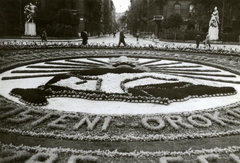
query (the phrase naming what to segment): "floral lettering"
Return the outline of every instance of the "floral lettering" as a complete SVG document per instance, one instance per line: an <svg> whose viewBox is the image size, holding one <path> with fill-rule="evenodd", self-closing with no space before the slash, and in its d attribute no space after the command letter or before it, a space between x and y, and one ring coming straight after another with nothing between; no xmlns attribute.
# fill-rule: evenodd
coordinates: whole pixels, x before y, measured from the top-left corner
<svg viewBox="0 0 240 163"><path fill-rule="evenodd" d="M49 113L39 119L31 123L32 126L35 126L46 121L51 118L55 116L59 116L57 114Z"/></svg>
<svg viewBox="0 0 240 163"><path fill-rule="evenodd" d="M146 129L155 130L159 130L164 128L165 126L165 122L161 119L163 118L155 117L146 117L142 119L142 124ZM150 125L149 122L155 122L159 125L156 126Z"/></svg>
<svg viewBox="0 0 240 163"><path fill-rule="evenodd" d="M109 126L110 123L112 118L113 117L109 116L104 118L104 123L102 127L102 131L106 131Z"/></svg>
<svg viewBox="0 0 240 163"><path fill-rule="evenodd" d="M41 112L36 110L28 109L30 110L27 110L23 112L22 111L19 115L19 117L13 118L8 118L7 121L14 123L23 123L32 119L33 119L34 116L32 115L28 115L34 113L41 114Z"/></svg>
<svg viewBox="0 0 240 163"><path fill-rule="evenodd" d="M58 159L58 155L57 154L49 153L50 154L46 153L38 153L34 155L28 159L25 163L41 162L51 163L57 160Z"/></svg>
<svg viewBox="0 0 240 163"><path fill-rule="evenodd" d="M100 120L100 116L97 116L93 121L93 122L90 121L88 116L85 116L82 120L73 127L75 131L76 130L79 129L82 125L86 123L87 125L87 129L89 130L93 130L95 126Z"/></svg>
<svg viewBox="0 0 240 163"><path fill-rule="evenodd" d="M10 107L7 109L12 109L14 110L11 110L11 111L4 113L1 115L0 114L0 119L4 119L5 118L19 113L25 110L23 108L19 108L15 109L12 108Z"/></svg>
<svg viewBox="0 0 240 163"><path fill-rule="evenodd" d="M230 159L234 161L232 162L239 163L240 163L240 159L237 155L232 153L231 155L230 153Z"/></svg>
<svg viewBox="0 0 240 163"><path fill-rule="evenodd" d="M237 118L240 118L240 108L236 108L232 110L227 110L227 112L228 114L233 116Z"/></svg>
<svg viewBox="0 0 240 163"><path fill-rule="evenodd" d="M199 127L210 127L212 124L212 122L208 119L201 115L192 115L187 118L190 123L194 126ZM197 121L201 121L201 123L199 122Z"/></svg>
<svg viewBox="0 0 240 163"><path fill-rule="evenodd" d="M201 155L197 157L199 162L202 163L210 163L208 162L216 161L219 157L219 155L217 154L210 154L208 155Z"/></svg>
<svg viewBox="0 0 240 163"><path fill-rule="evenodd" d="M7 162L5 163L10 162L17 162L19 161L20 163L20 160L29 158L30 157L30 153L25 151L12 152L12 151L7 150L5 151L1 151L0 155L1 154L0 162L2 163Z"/></svg>
<svg viewBox="0 0 240 163"><path fill-rule="evenodd" d="M193 126L189 124L184 123L182 117L180 116L168 116L166 117L165 117L169 124L173 127L178 130L180 127L179 126L185 127L186 128L193 128Z"/></svg>
<svg viewBox="0 0 240 163"><path fill-rule="evenodd" d="M161 157L160 159L160 163L168 163L172 162L179 163L183 162L183 158L180 156L176 157Z"/></svg>
<svg viewBox="0 0 240 163"><path fill-rule="evenodd" d="M97 162L98 158L99 157L89 156L84 156L80 155L76 156L77 155L73 155L68 159L68 163L72 163L85 162Z"/></svg>
<svg viewBox="0 0 240 163"><path fill-rule="evenodd" d="M223 126L224 126L228 125L225 123L240 124L240 122L233 120L228 119L220 117L219 118L220 112L217 111L213 113L215 114L211 115L210 113L204 113L204 115L213 121L217 122L218 123Z"/></svg>
<svg viewBox="0 0 240 163"><path fill-rule="evenodd" d="M67 127L64 123L66 122L66 119L71 119L72 117L72 119L76 118L76 116L68 115L64 115L60 117L51 123L47 125L49 126L47 127L61 129L65 129Z"/></svg>

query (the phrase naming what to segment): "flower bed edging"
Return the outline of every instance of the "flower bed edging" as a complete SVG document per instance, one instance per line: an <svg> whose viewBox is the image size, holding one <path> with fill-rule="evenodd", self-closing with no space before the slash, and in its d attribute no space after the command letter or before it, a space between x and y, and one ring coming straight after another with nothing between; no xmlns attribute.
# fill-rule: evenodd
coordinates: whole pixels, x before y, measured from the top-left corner
<svg viewBox="0 0 240 163"><path fill-rule="evenodd" d="M236 156L232 154L240 151L240 147L238 146L231 146L224 148L218 148L218 147L210 149L192 150L191 149L186 151L158 151L154 152L144 151L136 151L125 153L127 152L120 152L117 150L109 151L111 150L87 150L89 151L83 150L79 150L68 148L50 148L37 146L33 147L23 145L17 146L12 145L0 144L1 149L6 149L6 148L19 151L17 150L23 151L21 150L30 151L36 153L37 151L37 155L33 155L33 158L39 155L47 153L69 153L73 154L73 158L76 155L82 155L86 156L88 155L92 156L110 157L134 157L138 158L147 157L165 157L161 160L171 159L175 159L170 157L177 157L177 160L181 160L180 157L195 156L197 156L198 160L202 161L208 159L214 160L215 159L220 159L218 154L229 154L230 157L236 159ZM213 154L213 150L214 152L216 154ZM93 160L97 159L96 157Z"/></svg>

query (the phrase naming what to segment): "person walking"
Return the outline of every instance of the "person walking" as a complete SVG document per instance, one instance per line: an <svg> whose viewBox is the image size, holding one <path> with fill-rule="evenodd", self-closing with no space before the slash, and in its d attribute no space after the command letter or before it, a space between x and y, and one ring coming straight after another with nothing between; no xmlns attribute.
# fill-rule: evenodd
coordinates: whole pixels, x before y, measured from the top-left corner
<svg viewBox="0 0 240 163"><path fill-rule="evenodd" d="M210 49L211 47L210 40L210 36L208 32L205 40L205 45L206 43L209 47Z"/></svg>
<svg viewBox="0 0 240 163"><path fill-rule="evenodd" d="M81 32L82 43L83 45L87 45L88 41L88 34L86 29L83 29L85 30Z"/></svg>
<svg viewBox="0 0 240 163"><path fill-rule="evenodd" d="M43 30L41 36L42 42L46 41L47 43L47 35L46 30Z"/></svg>
<svg viewBox="0 0 240 163"><path fill-rule="evenodd" d="M126 46L125 39L124 31L122 30L121 30L119 38L119 42L118 45L119 47L121 43L125 44L123 45Z"/></svg>
<svg viewBox="0 0 240 163"><path fill-rule="evenodd" d="M114 30L113 34L113 38L117 37L116 36L116 32Z"/></svg>
<svg viewBox="0 0 240 163"><path fill-rule="evenodd" d="M138 28L136 35L137 40L136 41L140 40L139 39L139 37L140 33Z"/></svg>
<svg viewBox="0 0 240 163"><path fill-rule="evenodd" d="M201 39L201 37L199 33L198 33L196 37L196 48L199 48L200 43Z"/></svg>

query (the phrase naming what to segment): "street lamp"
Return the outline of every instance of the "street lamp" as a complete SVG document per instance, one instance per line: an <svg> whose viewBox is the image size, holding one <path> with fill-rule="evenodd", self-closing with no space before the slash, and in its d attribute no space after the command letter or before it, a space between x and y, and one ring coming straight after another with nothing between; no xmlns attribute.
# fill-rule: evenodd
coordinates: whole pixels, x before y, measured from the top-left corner
<svg viewBox="0 0 240 163"><path fill-rule="evenodd" d="M161 15L163 11L162 12L163 3L165 3L165 1L163 0L155 0L155 2L157 6L157 15L154 15L153 20L156 22L157 26L157 32L156 30L158 39L160 35L160 33L159 35L161 24L161 23L163 20L163 15Z"/></svg>

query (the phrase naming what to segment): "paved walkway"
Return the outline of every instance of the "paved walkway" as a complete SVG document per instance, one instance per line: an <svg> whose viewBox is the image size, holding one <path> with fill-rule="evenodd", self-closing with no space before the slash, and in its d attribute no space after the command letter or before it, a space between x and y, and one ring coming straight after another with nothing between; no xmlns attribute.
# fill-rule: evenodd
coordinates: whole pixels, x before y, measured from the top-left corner
<svg viewBox="0 0 240 163"><path fill-rule="evenodd" d="M144 39L140 38L138 42L136 39L136 38L131 35L127 34L125 39L126 43L137 44L137 43L142 44L168 44L182 46L187 46L191 45L192 47L196 47L196 43L194 41L192 42L174 42L160 41L157 39L152 40L151 38L146 38ZM119 35L118 33L114 39L113 36L107 36L97 39L89 39L89 43L103 43L101 42L110 43L118 43L119 39ZM227 48L238 48L236 49L240 50L240 45L233 44L217 43L212 43L212 47L219 47L223 48L225 46ZM204 46L202 42L200 46Z"/></svg>
<svg viewBox="0 0 240 163"><path fill-rule="evenodd" d="M151 38L146 38L144 39L140 38L137 42L136 38L129 34L124 35L126 36L125 40L127 44L154 44L152 45L159 44L167 44L181 46L189 46L196 47L196 45L194 41L190 42L175 42L161 41L157 39L152 40ZM117 33L115 38L113 35L105 35L98 37L89 37L88 43L111 43L118 44L119 38L119 33ZM225 48L223 47L230 48L237 48L239 51L240 49L240 45L237 45L237 43L233 44L221 43L211 43L212 47L216 47ZM15 41L13 40L20 41L41 41L41 39L36 37L37 38L25 38L7 39L0 39L0 42L7 41ZM67 41L81 42L81 39L54 39L49 38L49 42L56 41L56 42ZM200 45L200 46L204 46L202 42Z"/></svg>

